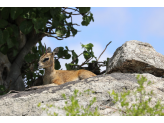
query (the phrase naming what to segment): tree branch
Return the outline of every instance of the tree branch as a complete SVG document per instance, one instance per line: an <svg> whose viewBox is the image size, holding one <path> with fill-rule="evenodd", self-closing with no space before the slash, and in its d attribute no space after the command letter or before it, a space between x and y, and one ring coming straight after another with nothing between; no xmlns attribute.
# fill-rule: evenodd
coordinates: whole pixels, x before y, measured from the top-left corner
<svg viewBox="0 0 164 123"><path fill-rule="evenodd" d="M78 9L79 8L73 9L74 8L65 7L65 9L69 9L79 12Z"/></svg>
<svg viewBox="0 0 164 123"><path fill-rule="evenodd" d="M70 13L63 10L62 12L61 10L61 12L72 15L82 15L80 14L73 14L71 11Z"/></svg>
<svg viewBox="0 0 164 123"><path fill-rule="evenodd" d="M103 52L102 52L97 60L97 62L100 58L102 54L103 54L107 47L112 41L110 41L106 46Z"/></svg>
<svg viewBox="0 0 164 123"><path fill-rule="evenodd" d="M80 55L76 57L76 59L75 59L70 63L73 63L78 57L84 53L81 53Z"/></svg>
<svg viewBox="0 0 164 123"><path fill-rule="evenodd" d="M85 65L87 61L88 62L94 57L91 57L89 58L78 67L80 67L84 65L84 63Z"/></svg>

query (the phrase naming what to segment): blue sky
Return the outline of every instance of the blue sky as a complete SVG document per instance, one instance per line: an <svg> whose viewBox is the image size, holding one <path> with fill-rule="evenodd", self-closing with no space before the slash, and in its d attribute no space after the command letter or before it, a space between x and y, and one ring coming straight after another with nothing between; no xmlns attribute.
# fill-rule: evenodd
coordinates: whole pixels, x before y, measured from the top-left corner
<svg viewBox="0 0 164 123"><path fill-rule="evenodd" d="M56 38L47 37L43 38L42 42L45 42L47 47L51 47L53 50L55 47L64 46L62 47L68 46L68 48L72 50L72 49L79 54L83 51L83 50L80 43L86 44L89 43L93 43L94 45L93 51L95 52L95 56L99 57L99 56L104 49L106 45L109 41L113 41L112 42L108 47L102 56L99 61L107 60L105 59L108 57L112 57L113 54L117 48L127 41L132 40L136 40L144 42L146 42L152 45L156 51L164 55L164 15L164 8L156 7L91 7L91 12L93 13L94 21L95 22L91 22L88 26L76 26L74 27L82 32L78 32L76 36L65 39L61 41L54 39ZM80 24L83 17L79 16L74 16L73 19L73 23L77 23ZM60 60L63 69L65 69L64 63L69 63L72 60ZM81 56L80 59L79 63L85 62L84 61L83 56ZM103 70L106 68L102 68Z"/></svg>

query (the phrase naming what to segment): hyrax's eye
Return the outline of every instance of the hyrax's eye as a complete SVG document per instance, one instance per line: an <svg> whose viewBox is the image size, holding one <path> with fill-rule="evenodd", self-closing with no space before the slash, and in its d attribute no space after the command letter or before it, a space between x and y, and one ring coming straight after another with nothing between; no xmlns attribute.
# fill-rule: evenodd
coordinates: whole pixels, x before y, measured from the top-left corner
<svg viewBox="0 0 164 123"><path fill-rule="evenodd" d="M48 58L46 58L42 61L44 62L50 59Z"/></svg>

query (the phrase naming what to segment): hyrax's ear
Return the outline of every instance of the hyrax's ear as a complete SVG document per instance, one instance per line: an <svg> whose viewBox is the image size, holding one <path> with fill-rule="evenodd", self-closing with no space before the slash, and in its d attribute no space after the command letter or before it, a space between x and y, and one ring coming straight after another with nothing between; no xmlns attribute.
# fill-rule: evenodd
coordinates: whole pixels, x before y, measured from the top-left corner
<svg viewBox="0 0 164 123"><path fill-rule="evenodd" d="M55 48L53 51L53 55L57 55L59 51L59 47Z"/></svg>

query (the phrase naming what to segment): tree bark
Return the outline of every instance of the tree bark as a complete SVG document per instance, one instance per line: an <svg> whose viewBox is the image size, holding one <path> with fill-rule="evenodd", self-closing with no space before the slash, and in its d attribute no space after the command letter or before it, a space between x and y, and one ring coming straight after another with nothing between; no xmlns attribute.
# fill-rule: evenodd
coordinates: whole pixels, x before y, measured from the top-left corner
<svg viewBox="0 0 164 123"><path fill-rule="evenodd" d="M25 85L23 81L21 73L21 69L25 55L28 54L28 53L32 48L38 41L42 40L43 36L43 35L39 33L40 34L36 34L34 30L33 33L32 33L29 35L27 36L29 37L28 40L27 40L25 45L22 49L18 54L14 61L13 62L10 69L9 76L7 78L7 82L9 86L10 91L11 90L24 91L25 89Z"/></svg>

